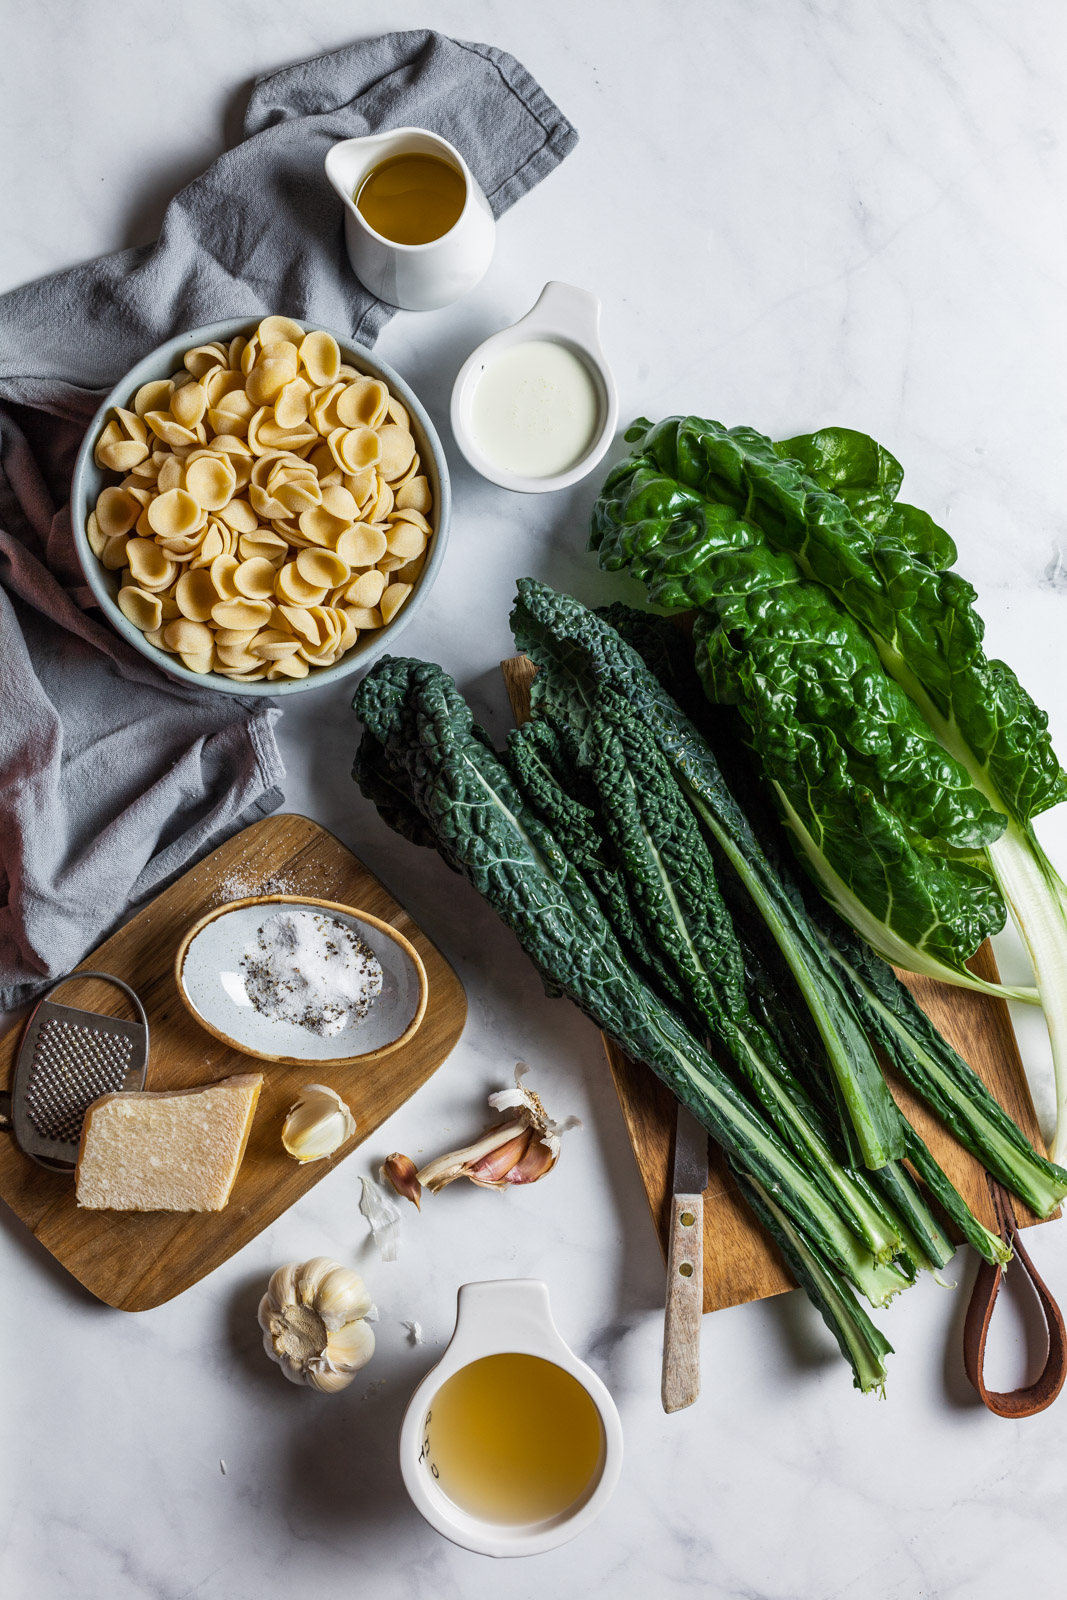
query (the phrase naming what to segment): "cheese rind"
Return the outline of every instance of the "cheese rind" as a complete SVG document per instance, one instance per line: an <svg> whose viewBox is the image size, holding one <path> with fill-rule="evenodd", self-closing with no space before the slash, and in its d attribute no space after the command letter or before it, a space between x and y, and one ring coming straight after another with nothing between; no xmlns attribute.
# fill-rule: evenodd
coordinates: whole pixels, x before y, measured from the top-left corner
<svg viewBox="0 0 1067 1600"><path fill-rule="evenodd" d="M243 1074L195 1088L178 1091L118 1093L102 1096L89 1107L83 1125L76 1172L77 1204L83 1208L143 1211L219 1211L226 1206L244 1155L262 1082L262 1074Z"/></svg>

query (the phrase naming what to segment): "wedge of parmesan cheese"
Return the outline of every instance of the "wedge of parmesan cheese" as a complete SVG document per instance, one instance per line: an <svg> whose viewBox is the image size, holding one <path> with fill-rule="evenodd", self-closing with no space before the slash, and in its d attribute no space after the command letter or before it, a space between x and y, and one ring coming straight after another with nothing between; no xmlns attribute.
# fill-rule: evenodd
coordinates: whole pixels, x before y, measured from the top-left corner
<svg viewBox="0 0 1067 1600"><path fill-rule="evenodd" d="M76 1171L76 1192L78 1205L86 1208L143 1211L210 1211L225 1208L242 1161L263 1079L261 1074L246 1074L183 1091L115 1093L102 1096L88 1108L83 1126Z"/></svg>

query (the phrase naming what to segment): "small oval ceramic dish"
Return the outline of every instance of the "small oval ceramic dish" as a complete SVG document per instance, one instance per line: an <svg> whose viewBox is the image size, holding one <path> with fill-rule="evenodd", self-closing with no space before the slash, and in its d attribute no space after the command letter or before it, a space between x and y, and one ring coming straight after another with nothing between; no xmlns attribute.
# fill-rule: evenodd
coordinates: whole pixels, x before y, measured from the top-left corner
<svg viewBox="0 0 1067 1600"><path fill-rule="evenodd" d="M428 992L426 973L418 953L405 937L377 917L322 899L279 895L250 897L213 909L191 927L180 943L175 960L175 975L180 998L199 1025L236 1050L261 1059L297 1065L308 1064L333 1066L369 1063L398 1049L415 1035L425 1015ZM256 1010L247 993L241 965L245 952L256 943L258 931L276 906L323 913L356 932L382 964L382 988L364 1018L325 1038L295 1023L271 1018Z"/></svg>
<svg viewBox="0 0 1067 1600"><path fill-rule="evenodd" d="M120 584L119 572L107 570L90 547L86 524L103 487L119 484L121 473L103 471L94 460L94 448L115 407L129 407L141 385L173 376L191 350L217 342L223 343L254 332L262 318L238 318L203 326L165 342L135 365L109 393L90 424L76 459L71 492L71 517L76 550L88 584L110 623L132 646L170 676L203 687L246 696L284 696L327 685L367 667L387 648L421 608L443 562L450 524L451 495L446 458L434 426L416 395L396 371L345 336L310 321L306 329L332 333L340 349L342 360L363 376L379 379L406 410L420 461L419 469L428 478L431 497L430 536L423 567L409 596L392 620L379 628L361 630L355 643L335 665L311 668L306 677L241 682L214 671L194 673L177 656L155 647L121 611L116 598Z"/></svg>
<svg viewBox="0 0 1067 1600"><path fill-rule="evenodd" d="M599 339L600 301L594 294L554 280L546 285L530 313L477 346L459 371L451 396L451 423L456 442L470 465L486 479L504 488L525 493L543 493L567 487L583 479L604 456L614 437L618 415L617 390ZM524 471L508 456L518 445L534 459L539 455L548 459L561 440L552 441L553 425L569 409L573 419L575 447L564 465ZM486 406L479 407L479 390L490 399ZM497 451L488 436L490 427L497 436ZM526 354L532 358L524 370L520 364Z"/></svg>

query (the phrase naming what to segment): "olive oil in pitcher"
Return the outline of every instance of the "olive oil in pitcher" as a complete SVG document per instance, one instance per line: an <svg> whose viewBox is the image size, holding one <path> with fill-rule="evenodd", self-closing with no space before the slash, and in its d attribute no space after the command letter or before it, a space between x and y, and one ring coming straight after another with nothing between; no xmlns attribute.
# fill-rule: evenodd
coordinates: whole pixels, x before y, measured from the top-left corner
<svg viewBox="0 0 1067 1600"><path fill-rule="evenodd" d="M461 215L466 199L466 183L462 173L449 162L432 154L403 153L379 162L363 179L354 197L357 208L371 228L387 240L404 245L421 245L437 240L450 231Z"/></svg>

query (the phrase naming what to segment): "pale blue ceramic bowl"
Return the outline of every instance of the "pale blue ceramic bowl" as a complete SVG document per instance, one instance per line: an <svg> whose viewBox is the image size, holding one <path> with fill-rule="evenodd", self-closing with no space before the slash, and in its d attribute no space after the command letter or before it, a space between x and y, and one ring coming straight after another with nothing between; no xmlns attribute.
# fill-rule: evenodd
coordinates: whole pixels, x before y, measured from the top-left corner
<svg viewBox="0 0 1067 1600"><path fill-rule="evenodd" d="M167 341L133 367L106 398L91 423L80 448L72 479L71 518L77 553L90 588L110 622L131 645L171 677L224 692L246 696L282 697L325 686L366 668L395 641L420 610L443 562L450 526L451 496L447 463L440 439L424 407L404 379L384 362L333 329L344 360L363 374L383 380L408 411L419 455L433 495L433 535L428 559L412 595L391 624L378 631L364 633L341 661L326 669L312 669L306 679L239 683L218 674L199 675L189 671L177 658L155 648L121 612L116 601L120 575L105 569L89 547L85 524L102 488L120 480L117 474L100 471L93 459L94 446L113 405L129 406L138 388L146 382L172 376L190 349L216 340L227 342L239 334L252 332L262 317L230 319L201 327ZM323 325L311 321L306 326L319 328Z"/></svg>

